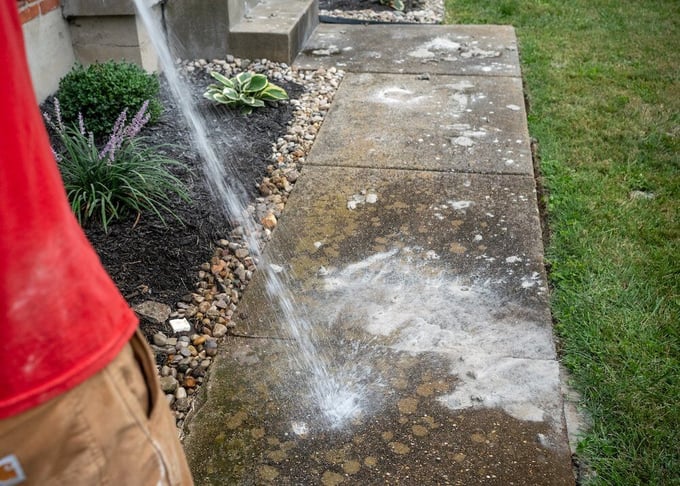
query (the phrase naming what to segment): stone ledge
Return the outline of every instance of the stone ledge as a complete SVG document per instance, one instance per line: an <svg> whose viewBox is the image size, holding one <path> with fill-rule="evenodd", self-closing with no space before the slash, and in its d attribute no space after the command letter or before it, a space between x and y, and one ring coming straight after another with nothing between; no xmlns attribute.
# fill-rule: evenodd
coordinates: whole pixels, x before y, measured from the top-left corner
<svg viewBox="0 0 680 486"><path fill-rule="evenodd" d="M252 58L267 58L275 61L291 63L307 39L318 23L318 3L314 0L268 0L260 3L250 10L241 21L231 26L229 40L230 52L237 57Z"/></svg>

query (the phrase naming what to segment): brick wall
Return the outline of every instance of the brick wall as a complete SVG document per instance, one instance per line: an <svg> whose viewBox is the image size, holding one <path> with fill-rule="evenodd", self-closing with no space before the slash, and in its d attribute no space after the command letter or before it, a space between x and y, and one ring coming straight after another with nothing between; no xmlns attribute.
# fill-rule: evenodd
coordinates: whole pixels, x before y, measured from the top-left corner
<svg viewBox="0 0 680 486"><path fill-rule="evenodd" d="M17 3L19 10L21 22L25 23L58 8L60 5L60 0L17 0Z"/></svg>

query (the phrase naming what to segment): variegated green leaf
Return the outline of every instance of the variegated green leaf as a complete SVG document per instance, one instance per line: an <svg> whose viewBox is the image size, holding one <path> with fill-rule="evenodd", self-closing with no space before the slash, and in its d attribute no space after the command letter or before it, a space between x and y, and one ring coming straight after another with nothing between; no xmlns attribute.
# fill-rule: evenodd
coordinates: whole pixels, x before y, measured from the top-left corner
<svg viewBox="0 0 680 486"><path fill-rule="evenodd" d="M226 104L229 104L233 102L233 100L231 100L222 94L220 93L214 96L215 101Z"/></svg>
<svg viewBox="0 0 680 486"><path fill-rule="evenodd" d="M249 96L245 94L241 94L240 99L243 103L253 107L261 107L265 106L263 101L252 96Z"/></svg>
<svg viewBox="0 0 680 486"><path fill-rule="evenodd" d="M227 87L225 87L221 92L223 95L231 100L238 101L239 99L239 94L235 89Z"/></svg>
<svg viewBox="0 0 680 486"><path fill-rule="evenodd" d="M238 74L232 79L234 82L234 88L238 91L242 91L244 86L248 83L252 75L251 73L246 72L242 72Z"/></svg>
<svg viewBox="0 0 680 486"><path fill-rule="evenodd" d="M243 86L243 91L251 94L259 92L266 88L269 83L265 75L259 74L254 74L247 83Z"/></svg>
<svg viewBox="0 0 680 486"><path fill-rule="evenodd" d="M232 88L234 87L233 82L228 78L217 72L211 70L210 74L212 77L216 79L224 85Z"/></svg>
<svg viewBox="0 0 680 486"><path fill-rule="evenodd" d="M280 87L270 83L259 95L260 99L268 101L276 101L287 100L288 96L285 90Z"/></svg>

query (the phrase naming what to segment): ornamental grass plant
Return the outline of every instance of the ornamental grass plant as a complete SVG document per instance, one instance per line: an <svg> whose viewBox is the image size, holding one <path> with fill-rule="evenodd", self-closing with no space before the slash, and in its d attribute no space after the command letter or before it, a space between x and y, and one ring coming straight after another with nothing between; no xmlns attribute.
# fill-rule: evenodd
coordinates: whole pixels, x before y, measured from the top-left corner
<svg viewBox="0 0 680 486"><path fill-rule="evenodd" d="M168 204L174 196L189 201L188 193L182 182L169 171L167 167L180 164L162 154L162 146L153 146L139 133L149 120L148 102L144 102L139 110L128 124L126 108L119 114L104 147L100 149L96 144L93 132L87 131L83 117L79 113L77 125L67 127L62 118L59 100L54 98L54 119L45 112L44 117L58 139L54 152L72 209L82 226L91 221L99 221L107 232L109 223L136 212L138 219L143 211L151 211L165 224L165 214L180 219L177 215L170 210Z"/></svg>

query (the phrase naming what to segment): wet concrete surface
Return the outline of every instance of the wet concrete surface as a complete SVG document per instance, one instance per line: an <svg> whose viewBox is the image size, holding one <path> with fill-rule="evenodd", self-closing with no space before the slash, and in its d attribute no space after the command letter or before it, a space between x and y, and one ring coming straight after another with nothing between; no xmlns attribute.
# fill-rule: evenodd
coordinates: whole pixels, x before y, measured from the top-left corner
<svg viewBox="0 0 680 486"><path fill-rule="evenodd" d="M496 409L471 409L452 414L436 397L456 386L446 371L446 363L436 356L414 357L407 353L385 352L374 363L381 369L380 398L351 422L340 428L331 428L321 420L319 410L305 400L305 375L291 368L286 343L278 341L274 344L258 338L234 340L227 345L234 350L222 363L213 379L229 385L211 391L212 403L202 410L201 435L192 442L190 459L197 483L218 485L303 484L431 484L562 485L573 484L568 458L563 451L546 441L553 431L545 423L520 421Z"/></svg>
<svg viewBox="0 0 680 486"><path fill-rule="evenodd" d="M377 139L388 131L404 138L436 132L441 120L424 116L414 109L411 116L375 113L372 125L355 106L368 91L423 82L410 75L357 75L348 76L328 117L261 263L277 269L294 299L297 316L306 323L304 337L314 345L333 385L351 394L329 392L327 400L319 400L319 372L310 371L302 346L288 326L289 316L270 300L266 272L257 272L239 307L238 332L220 351L187 429L185 446L197 484L438 484L559 485L574 484L564 423L558 364L553 341L535 187L530 163L519 164L519 172L507 171L504 149L480 148L479 159L486 160L471 172L465 166L467 152L439 152L443 160L435 165L399 143L375 144L386 157L363 157L357 146L358 133ZM520 78L462 77L458 81L486 87L484 91L520 103ZM510 111L516 128L520 147L529 147L523 109ZM453 103L456 89L436 79L440 107ZM473 30L452 26L430 32L435 37L469 35ZM420 45L431 26L422 26L412 47ZM505 27L501 31L505 44L514 45ZM358 131L346 127L357 116Z"/></svg>

